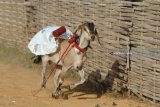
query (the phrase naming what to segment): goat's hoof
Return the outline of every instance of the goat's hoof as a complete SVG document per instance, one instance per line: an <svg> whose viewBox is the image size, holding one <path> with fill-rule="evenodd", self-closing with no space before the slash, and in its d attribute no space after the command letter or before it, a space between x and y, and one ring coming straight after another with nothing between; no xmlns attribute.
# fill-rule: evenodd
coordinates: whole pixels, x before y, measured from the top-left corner
<svg viewBox="0 0 160 107"><path fill-rule="evenodd" d="M70 85L69 88L69 90L72 90L76 87L74 85Z"/></svg>
<svg viewBox="0 0 160 107"><path fill-rule="evenodd" d="M44 84L41 85L42 88L46 88L46 85Z"/></svg>
<svg viewBox="0 0 160 107"><path fill-rule="evenodd" d="M66 100L68 99L68 95L65 95L65 94L61 97Z"/></svg>
<svg viewBox="0 0 160 107"><path fill-rule="evenodd" d="M68 99L68 96L62 91L59 92L60 97L64 99Z"/></svg>
<svg viewBox="0 0 160 107"><path fill-rule="evenodd" d="M59 91L61 92L59 93L61 96L62 97L66 96L65 95L63 91Z"/></svg>
<svg viewBox="0 0 160 107"><path fill-rule="evenodd" d="M59 98L58 94L53 94L52 92L52 98L57 99Z"/></svg>

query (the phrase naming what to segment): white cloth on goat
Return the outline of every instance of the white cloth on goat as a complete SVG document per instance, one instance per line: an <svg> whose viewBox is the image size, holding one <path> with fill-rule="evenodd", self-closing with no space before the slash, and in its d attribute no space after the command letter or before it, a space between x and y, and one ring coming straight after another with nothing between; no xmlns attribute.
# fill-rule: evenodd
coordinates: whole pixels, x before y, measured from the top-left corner
<svg viewBox="0 0 160 107"><path fill-rule="evenodd" d="M56 43L55 38L52 34L53 31L57 30L60 26L50 26L46 27L38 32L31 40L28 45L29 50L34 54L37 55L43 55L50 54L56 52L57 48L58 48L58 44ZM58 38L66 39L70 39L73 35L71 31L70 30L66 28L66 32L59 36Z"/></svg>

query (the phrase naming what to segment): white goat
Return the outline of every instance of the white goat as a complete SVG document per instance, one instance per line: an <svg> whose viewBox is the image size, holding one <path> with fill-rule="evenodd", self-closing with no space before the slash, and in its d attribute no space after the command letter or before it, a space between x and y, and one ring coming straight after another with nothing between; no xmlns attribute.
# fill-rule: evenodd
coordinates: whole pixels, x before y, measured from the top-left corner
<svg viewBox="0 0 160 107"><path fill-rule="evenodd" d="M85 53L90 45L90 41L94 41L95 37L97 37L99 43L99 40L98 35L93 22L85 22L78 26L75 32L78 36L75 40L76 44L81 48L83 49L84 53L79 51L77 48L72 45L69 52L64 56L63 60L60 61L59 64L61 67L62 68L57 68L54 75L54 79L55 89L52 94L52 97L57 97L59 92L60 92L61 88L60 88L62 84L64 81L64 76L69 69L73 67L74 69L78 70L79 76L80 74L81 79L80 81L72 85L70 85L70 89L72 89L79 85L84 83L86 79L85 77L85 73L83 69L82 68L85 57ZM68 44L68 40L63 40L60 44L59 42L59 47L55 53L49 55L45 55L41 56L42 60L42 67L43 65L42 72L42 87L45 87L46 81L46 75L45 75L47 64L50 60L51 61L54 63L56 63L59 59L59 58L65 50Z"/></svg>

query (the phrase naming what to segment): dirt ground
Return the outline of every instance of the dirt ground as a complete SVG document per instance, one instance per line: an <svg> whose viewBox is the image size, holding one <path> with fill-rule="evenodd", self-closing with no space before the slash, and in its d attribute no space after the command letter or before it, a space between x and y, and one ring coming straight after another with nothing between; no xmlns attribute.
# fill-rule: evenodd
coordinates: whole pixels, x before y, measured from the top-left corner
<svg viewBox="0 0 160 107"><path fill-rule="evenodd" d="M33 95L40 87L40 73L38 70L22 68L22 67L8 65L0 61L0 107L114 107L157 107L142 101L125 98L117 98L109 96L105 95L99 98L97 98L96 94L92 93L84 93L79 91L70 93L68 95L68 99L61 99L63 98L57 99L53 99L51 96L54 86L53 87L52 79L47 83L47 87L38 93L38 95L34 96ZM64 82L64 85L68 85L72 82L68 80Z"/></svg>

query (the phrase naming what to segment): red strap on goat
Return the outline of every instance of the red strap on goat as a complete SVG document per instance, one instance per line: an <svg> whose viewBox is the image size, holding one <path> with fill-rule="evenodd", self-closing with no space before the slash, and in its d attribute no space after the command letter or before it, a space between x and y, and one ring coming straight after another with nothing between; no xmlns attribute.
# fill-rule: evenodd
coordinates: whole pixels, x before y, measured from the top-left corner
<svg viewBox="0 0 160 107"><path fill-rule="evenodd" d="M76 34L74 34L73 38L68 41L71 45L73 42L74 47L78 49L80 52L84 53L84 50L76 44L75 39L79 36Z"/></svg>
<svg viewBox="0 0 160 107"><path fill-rule="evenodd" d="M74 40L79 36L76 34L74 34L73 38L72 38L69 40L67 41L71 44L76 41Z"/></svg>
<svg viewBox="0 0 160 107"><path fill-rule="evenodd" d="M80 52L84 53L84 49L83 49L76 44L76 42L73 43L73 44L75 48L77 48Z"/></svg>

